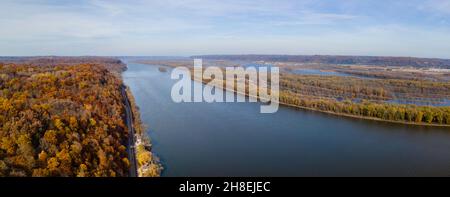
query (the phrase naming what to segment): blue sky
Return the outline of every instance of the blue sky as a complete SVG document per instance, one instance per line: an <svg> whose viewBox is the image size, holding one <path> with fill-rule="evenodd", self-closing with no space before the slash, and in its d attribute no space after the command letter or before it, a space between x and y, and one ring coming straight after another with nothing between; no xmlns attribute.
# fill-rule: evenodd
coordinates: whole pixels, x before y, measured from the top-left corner
<svg viewBox="0 0 450 197"><path fill-rule="evenodd" d="M166 55L229 54L304 54L408 56L450 58L450 0L400 0L396 1L378 0L277 0L185 0L131 0L127 1L109 0L1 0L0 5L0 55Z"/></svg>

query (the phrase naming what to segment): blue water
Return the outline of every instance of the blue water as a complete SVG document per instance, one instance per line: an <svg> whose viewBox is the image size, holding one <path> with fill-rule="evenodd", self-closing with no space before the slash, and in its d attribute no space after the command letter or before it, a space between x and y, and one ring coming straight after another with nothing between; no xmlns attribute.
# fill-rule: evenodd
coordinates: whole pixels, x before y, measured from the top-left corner
<svg viewBox="0 0 450 197"><path fill-rule="evenodd" d="M135 64L128 64L129 68L123 75L124 81L130 88L140 109L142 121L149 126L148 132L152 140L154 152L160 157L165 168L162 176L394 176L450 176L450 132L448 128L433 128L380 122L340 117L316 112L281 107L276 114L259 114L260 103L173 103L170 95L171 87L176 81L170 79L170 72L158 72L158 66Z"/></svg>

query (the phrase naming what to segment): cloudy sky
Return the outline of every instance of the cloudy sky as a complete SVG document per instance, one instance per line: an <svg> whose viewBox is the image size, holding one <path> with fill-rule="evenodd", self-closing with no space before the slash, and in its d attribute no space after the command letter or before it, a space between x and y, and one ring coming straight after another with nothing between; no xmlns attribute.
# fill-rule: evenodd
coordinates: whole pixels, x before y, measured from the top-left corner
<svg viewBox="0 0 450 197"><path fill-rule="evenodd" d="M17 55L179 55L216 54L308 54L409 56L450 58L450 0L313 0L131 0L125 1L111 0L0 0L0 56Z"/></svg>

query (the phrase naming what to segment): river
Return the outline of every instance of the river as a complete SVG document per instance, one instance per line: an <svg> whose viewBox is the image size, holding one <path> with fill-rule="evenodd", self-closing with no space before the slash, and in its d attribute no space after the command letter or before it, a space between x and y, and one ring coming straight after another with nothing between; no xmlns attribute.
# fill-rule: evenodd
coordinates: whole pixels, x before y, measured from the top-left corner
<svg viewBox="0 0 450 197"><path fill-rule="evenodd" d="M281 107L276 114L259 114L260 103L174 103L170 97L171 87L176 81L170 79L170 72L161 72L157 66L128 63L128 70L123 73L124 83L130 87L140 109L143 122L149 126L148 133L152 140L153 150L160 158L164 167L163 176L450 176L450 132L448 128L435 128L379 122L341 117L317 112Z"/></svg>

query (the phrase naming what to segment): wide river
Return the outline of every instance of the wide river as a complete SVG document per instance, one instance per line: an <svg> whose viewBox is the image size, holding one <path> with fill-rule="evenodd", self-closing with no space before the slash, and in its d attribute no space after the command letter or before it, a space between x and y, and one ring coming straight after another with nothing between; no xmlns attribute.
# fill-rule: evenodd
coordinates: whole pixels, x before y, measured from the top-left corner
<svg viewBox="0 0 450 197"><path fill-rule="evenodd" d="M260 103L174 103L170 96L172 85L177 81L170 79L170 70L163 72L159 71L157 66L128 63L128 69L123 75L125 83L130 87L140 109L143 122L149 126L148 132L152 140L153 150L160 158L164 167L163 176L450 176L450 129L405 125L347 118L315 112L281 107L276 114L259 114Z"/></svg>

